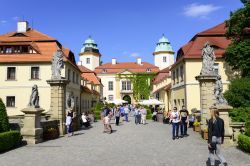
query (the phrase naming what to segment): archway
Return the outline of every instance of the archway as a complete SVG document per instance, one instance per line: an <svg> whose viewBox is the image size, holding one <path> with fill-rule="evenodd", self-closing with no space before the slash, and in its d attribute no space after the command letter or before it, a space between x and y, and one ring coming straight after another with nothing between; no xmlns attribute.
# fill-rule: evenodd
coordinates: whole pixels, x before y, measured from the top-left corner
<svg viewBox="0 0 250 166"><path fill-rule="evenodd" d="M127 101L129 105L130 103L131 105L131 97L129 95L125 95L123 98L123 100Z"/></svg>

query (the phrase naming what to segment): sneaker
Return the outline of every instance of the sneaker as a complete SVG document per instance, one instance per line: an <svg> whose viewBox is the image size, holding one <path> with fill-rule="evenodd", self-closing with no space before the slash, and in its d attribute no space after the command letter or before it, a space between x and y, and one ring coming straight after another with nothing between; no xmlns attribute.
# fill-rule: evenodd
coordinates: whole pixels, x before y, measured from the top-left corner
<svg viewBox="0 0 250 166"><path fill-rule="evenodd" d="M178 135L176 138L177 139L179 139Z"/></svg>
<svg viewBox="0 0 250 166"><path fill-rule="evenodd" d="M175 140L175 137L171 138L174 140Z"/></svg>

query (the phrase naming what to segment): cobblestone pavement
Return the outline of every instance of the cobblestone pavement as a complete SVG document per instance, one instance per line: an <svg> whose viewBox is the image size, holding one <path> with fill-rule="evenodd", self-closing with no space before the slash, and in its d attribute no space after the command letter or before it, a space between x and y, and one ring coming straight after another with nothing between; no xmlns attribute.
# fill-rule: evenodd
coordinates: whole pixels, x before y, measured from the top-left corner
<svg viewBox="0 0 250 166"><path fill-rule="evenodd" d="M59 139L45 142L40 144L30 146L24 146L14 150L1 154L0 155L0 165L3 166L76 166L127 166L206 166L206 164L208 153L206 141L202 140L198 134L190 130L189 131L190 137L172 141L171 136L171 127L168 125L150 121L145 125L135 125L132 121L128 123L124 122L119 126L117 128L113 123L112 127L116 131L112 134L108 134L102 133L103 127L100 122L94 123L92 128L88 130L82 130L76 133L76 135L72 137L63 137ZM250 166L250 155L242 152L234 147L224 147L223 152L230 166Z"/></svg>

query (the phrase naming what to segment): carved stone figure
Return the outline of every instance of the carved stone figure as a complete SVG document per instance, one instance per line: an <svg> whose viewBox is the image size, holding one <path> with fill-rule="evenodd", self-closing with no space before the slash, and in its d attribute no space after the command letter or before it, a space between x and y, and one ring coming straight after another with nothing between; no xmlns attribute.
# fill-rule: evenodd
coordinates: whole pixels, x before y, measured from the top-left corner
<svg viewBox="0 0 250 166"><path fill-rule="evenodd" d="M214 90L214 94L216 99L216 103L214 104L228 104L227 100L225 99L222 92L223 92L223 85L221 80L221 76L219 75L218 75L216 80Z"/></svg>
<svg viewBox="0 0 250 166"><path fill-rule="evenodd" d="M41 107L39 105L39 99L38 86L36 85L35 84L32 88L32 92L30 98L30 100L28 106L37 108Z"/></svg>
<svg viewBox="0 0 250 166"><path fill-rule="evenodd" d="M214 53L214 49L212 48L208 42L207 41L204 45L203 49L202 50L202 57L203 59L201 73L199 74L204 75L215 75L214 68L214 63L216 58Z"/></svg>
<svg viewBox="0 0 250 166"><path fill-rule="evenodd" d="M54 54L52 61L52 79L61 79L61 71L64 67L63 57L63 53L62 50L58 49Z"/></svg>
<svg viewBox="0 0 250 166"><path fill-rule="evenodd" d="M66 100L66 109L68 109L73 110L74 108L75 103L73 93L72 91L68 96Z"/></svg>

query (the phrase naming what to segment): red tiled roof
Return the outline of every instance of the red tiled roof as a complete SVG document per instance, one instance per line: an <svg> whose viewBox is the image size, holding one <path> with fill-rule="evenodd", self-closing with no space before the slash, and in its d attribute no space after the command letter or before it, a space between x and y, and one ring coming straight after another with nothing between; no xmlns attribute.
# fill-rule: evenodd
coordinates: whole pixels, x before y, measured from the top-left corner
<svg viewBox="0 0 250 166"><path fill-rule="evenodd" d="M138 64L135 62L122 62L117 64L107 63L102 65L96 68L95 71L97 73L103 73L104 68L107 72L104 73L119 73L124 71L127 70L134 73L146 73L147 71L147 69L151 69L151 72L155 73L159 71L159 69L158 67L146 62L142 62L142 65Z"/></svg>
<svg viewBox="0 0 250 166"><path fill-rule="evenodd" d="M79 66L77 67L81 70L82 74L81 76L85 79L93 83L93 84L100 85L101 83L101 82L100 78L97 77L94 71L91 70L83 66Z"/></svg>
<svg viewBox="0 0 250 166"><path fill-rule="evenodd" d="M153 84L157 84L163 80L167 77L170 76L170 70L171 66L166 68L165 68L159 71L155 77L153 81Z"/></svg>
<svg viewBox="0 0 250 166"><path fill-rule="evenodd" d="M205 43L208 42L209 42L212 47L214 47L215 56L218 58L222 58L224 56L225 50L227 47L231 42L231 40L230 40L225 37L226 27L225 23L221 23L221 24L196 34L190 41L179 49L177 55L177 59L174 65L172 66L174 66L184 59L193 58L202 58L201 55L202 49Z"/></svg>
<svg viewBox="0 0 250 166"><path fill-rule="evenodd" d="M171 89L171 83L170 83L166 85L161 88L156 90L156 91L153 92L153 94L158 92L162 90L163 90L167 91Z"/></svg>
<svg viewBox="0 0 250 166"><path fill-rule="evenodd" d="M51 62L52 59L54 54L58 49L62 49L62 50L64 54L64 61L66 61L72 65L77 69L79 70L75 63L75 60L74 55L69 49L62 46L57 40L42 33L32 29L28 29L27 32L21 33L22 35L14 36L18 33L14 32L11 32L0 36L0 45L30 45L39 53L29 54L20 54L16 53L10 54L0 54L0 63L17 63L44 62Z"/></svg>

